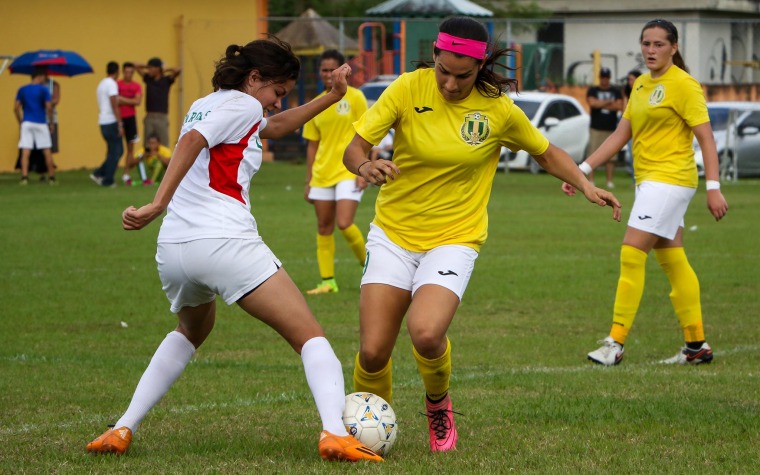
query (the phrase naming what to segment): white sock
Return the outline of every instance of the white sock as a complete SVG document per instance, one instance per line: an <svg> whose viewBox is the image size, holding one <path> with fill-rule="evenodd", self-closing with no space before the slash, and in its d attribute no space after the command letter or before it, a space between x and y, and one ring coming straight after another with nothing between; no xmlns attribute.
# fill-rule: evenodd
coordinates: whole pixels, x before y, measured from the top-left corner
<svg viewBox="0 0 760 475"><path fill-rule="evenodd" d="M322 337L316 337L307 341L303 346L301 352L306 378L313 395L322 423L323 429L339 436L348 435L342 420L343 411L345 407L345 394L344 381L341 364L326 338Z"/></svg>
<svg viewBox="0 0 760 475"><path fill-rule="evenodd" d="M185 336L176 331L171 331L165 338L156 351L150 363L140 379L127 411L116 423L114 427L119 428L125 426L135 432L141 421L153 406L157 404L181 374L195 352L195 347Z"/></svg>

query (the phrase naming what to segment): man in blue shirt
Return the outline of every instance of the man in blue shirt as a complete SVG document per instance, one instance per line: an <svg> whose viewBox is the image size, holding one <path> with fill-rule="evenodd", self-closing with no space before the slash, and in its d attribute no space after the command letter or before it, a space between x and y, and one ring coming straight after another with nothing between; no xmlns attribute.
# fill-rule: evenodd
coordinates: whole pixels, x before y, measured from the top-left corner
<svg viewBox="0 0 760 475"><path fill-rule="evenodd" d="M44 67L33 70L31 84L21 87L17 93L14 110L17 119L20 124L20 138L18 146L21 150L21 185L28 185L29 158L31 152L35 147L43 152L48 170L48 180L50 184L55 184L55 171L51 151L52 142L51 137L51 130L53 126L53 117L52 99L49 89L44 85L46 72Z"/></svg>

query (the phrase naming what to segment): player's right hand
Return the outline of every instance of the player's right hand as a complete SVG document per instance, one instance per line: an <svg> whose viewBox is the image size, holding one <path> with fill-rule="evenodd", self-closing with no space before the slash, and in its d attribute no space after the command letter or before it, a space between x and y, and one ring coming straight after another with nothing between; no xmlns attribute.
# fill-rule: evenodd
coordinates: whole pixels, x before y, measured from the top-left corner
<svg viewBox="0 0 760 475"><path fill-rule="evenodd" d="M388 160L378 159L372 161L361 167L361 178L374 185L379 186L383 185L389 180L393 180L400 175L400 170L396 164Z"/></svg>

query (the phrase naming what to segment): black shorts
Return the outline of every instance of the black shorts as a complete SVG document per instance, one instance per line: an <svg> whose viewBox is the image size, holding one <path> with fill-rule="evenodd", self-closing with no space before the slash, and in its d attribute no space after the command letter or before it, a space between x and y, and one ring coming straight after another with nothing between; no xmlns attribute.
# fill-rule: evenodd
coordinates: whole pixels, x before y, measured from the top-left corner
<svg viewBox="0 0 760 475"><path fill-rule="evenodd" d="M138 133L137 128L136 116L133 116L122 119L124 130L124 138L126 143L138 143L140 138Z"/></svg>

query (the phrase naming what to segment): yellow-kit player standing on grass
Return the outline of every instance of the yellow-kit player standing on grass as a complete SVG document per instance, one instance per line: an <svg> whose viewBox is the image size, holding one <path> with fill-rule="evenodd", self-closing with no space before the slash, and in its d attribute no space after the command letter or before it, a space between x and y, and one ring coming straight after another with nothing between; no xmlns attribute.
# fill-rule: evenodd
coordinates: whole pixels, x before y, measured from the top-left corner
<svg viewBox="0 0 760 475"><path fill-rule="evenodd" d="M701 85L688 72L678 49L678 34L674 24L665 20L652 20L644 26L640 39L641 53L650 72L636 79L624 114L615 132L579 167L586 173L610 159L633 137L633 159L636 193L620 255L620 272L613 312L613 322L609 336L600 342L603 346L587 355L589 360L604 365L617 365L622 359L626 340L638 309L644 289L646 262L649 253L653 248L658 262L668 277L672 288L670 298L683 330L685 345L675 356L661 361L666 364L691 364L710 363L713 358L712 348L705 340L698 279L687 259L683 245L684 216L698 185L698 179L692 143L695 135L701 147L704 159L708 209L717 221L724 217L729 207L720 191L718 157ZM572 196L574 189L565 183L563 190Z"/></svg>
<svg viewBox="0 0 760 475"><path fill-rule="evenodd" d="M613 217L619 220L620 206L614 195L589 183L569 156L546 139L504 92L516 82L493 71L510 51L493 46L484 25L469 17L454 17L442 21L434 47L433 64L398 77L355 125L356 133L343 158L348 169L375 185L381 186L375 208L376 215L367 238L367 262L362 280L360 303L360 348L354 368L354 389L392 400L392 353L404 316L413 346L413 354L424 385L430 447L433 452L455 450L458 438L448 386L452 370L452 351L447 332L464 293L480 249L487 237L487 206L502 146L529 152L549 173L580 186L591 203L614 206ZM366 160L373 144L379 143L391 128L395 129L393 160Z"/></svg>
<svg viewBox="0 0 760 475"><path fill-rule="evenodd" d="M350 86L343 99L307 123L303 130L303 136L307 141L307 171L304 198L314 205L318 229L316 238L318 266L322 282L307 293L312 295L339 292L335 276L335 241L333 233L336 223L338 228L361 265L364 265L366 254L364 236L353 220L367 182L347 170L342 161L344 150L354 135L353 124L367 109L367 102L362 92ZM343 55L335 50L327 50L320 56L320 76L327 91L331 88L331 72L345 62Z"/></svg>

